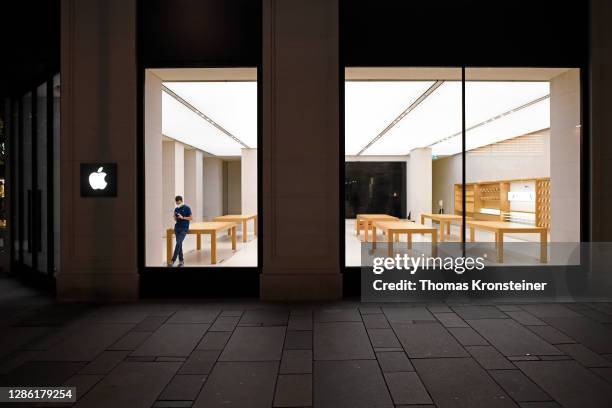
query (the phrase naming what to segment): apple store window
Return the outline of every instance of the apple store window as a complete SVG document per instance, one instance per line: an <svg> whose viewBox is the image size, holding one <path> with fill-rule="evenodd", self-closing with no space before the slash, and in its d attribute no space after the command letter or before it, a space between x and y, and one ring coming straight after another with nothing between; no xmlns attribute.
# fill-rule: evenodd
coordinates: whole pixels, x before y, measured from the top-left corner
<svg viewBox="0 0 612 408"><path fill-rule="evenodd" d="M145 250L145 267L256 267L258 263L258 181L257 70L253 68L210 68L168 69L146 69L144 90Z"/></svg>

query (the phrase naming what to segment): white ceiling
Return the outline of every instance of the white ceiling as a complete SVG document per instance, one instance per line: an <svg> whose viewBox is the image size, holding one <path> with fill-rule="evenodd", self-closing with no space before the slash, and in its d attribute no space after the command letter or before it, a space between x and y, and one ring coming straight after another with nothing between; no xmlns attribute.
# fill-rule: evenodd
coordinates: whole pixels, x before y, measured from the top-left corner
<svg viewBox="0 0 612 408"><path fill-rule="evenodd" d="M257 82L251 81L181 81L179 82L163 82L165 86L194 108L231 134L234 138L228 135L174 97L166 91L162 91L162 133L167 136L186 144L217 156L240 156L242 147L257 148ZM233 138L241 140L244 145L238 142Z"/></svg>
<svg viewBox="0 0 612 408"><path fill-rule="evenodd" d="M466 83L466 129L481 124L466 133L467 148L471 149L550 127L549 98L496 119L496 117L543 97L549 95L549 81L473 81ZM433 155L449 155L461 152L461 81L445 81L400 121L361 154L364 155L405 155L415 148L431 146ZM356 155L402 112L418 99L421 94L435 82L432 81L346 81L345 88L345 155Z"/></svg>

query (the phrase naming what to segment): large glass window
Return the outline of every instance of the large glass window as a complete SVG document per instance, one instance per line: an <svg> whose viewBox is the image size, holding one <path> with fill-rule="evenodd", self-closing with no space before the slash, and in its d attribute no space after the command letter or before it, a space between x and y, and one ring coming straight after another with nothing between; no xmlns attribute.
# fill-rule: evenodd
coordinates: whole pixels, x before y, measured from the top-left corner
<svg viewBox="0 0 612 408"><path fill-rule="evenodd" d="M580 242L580 73L578 69L554 68L466 68L462 74L462 68L347 68L345 72L345 166L346 266L360 266L361 242L373 239L372 232L377 231L376 240L385 240L385 220L392 222L411 221L418 227L435 227L438 246L443 242L476 242L467 247L483 250L493 264L565 264L568 260L564 247L549 244ZM427 241L434 238L426 233L412 235L414 241ZM400 242L408 240L408 236L401 234L393 239Z"/></svg>
<svg viewBox="0 0 612 408"><path fill-rule="evenodd" d="M253 68L210 68L206 69L148 69L145 75L144 145L145 149L145 267L171 266L200 267L254 267L258 265L257 222L258 209L257 120L257 71ZM176 196L182 197L182 202L176 202Z"/></svg>

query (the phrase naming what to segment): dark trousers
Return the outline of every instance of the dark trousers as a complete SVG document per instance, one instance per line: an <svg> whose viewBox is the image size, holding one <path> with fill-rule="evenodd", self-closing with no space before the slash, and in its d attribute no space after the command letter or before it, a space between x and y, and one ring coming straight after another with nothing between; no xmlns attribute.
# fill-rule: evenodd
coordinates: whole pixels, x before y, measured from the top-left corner
<svg viewBox="0 0 612 408"><path fill-rule="evenodd" d="M175 229L176 242L174 251L172 259L172 262L175 262L178 256L179 262L183 262L184 258L183 257L183 252L182 245L185 238L187 234L188 229Z"/></svg>

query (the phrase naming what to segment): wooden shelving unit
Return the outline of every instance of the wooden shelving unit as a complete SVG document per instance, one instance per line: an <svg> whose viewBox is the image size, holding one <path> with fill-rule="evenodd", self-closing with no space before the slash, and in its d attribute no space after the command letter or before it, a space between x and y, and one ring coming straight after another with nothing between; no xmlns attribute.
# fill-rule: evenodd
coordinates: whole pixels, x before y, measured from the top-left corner
<svg viewBox="0 0 612 408"><path fill-rule="evenodd" d="M536 188L535 213L536 226L550 227L550 178L535 178L533 179L519 179L487 181L466 184L466 215L477 220L506 220L510 212L510 202L508 199L508 193L512 182L516 182L535 181ZM454 184L455 208L455 214L462 215L462 184ZM480 212L483 209L487 209L499 211L499 214L489 214Z"/></svg>

